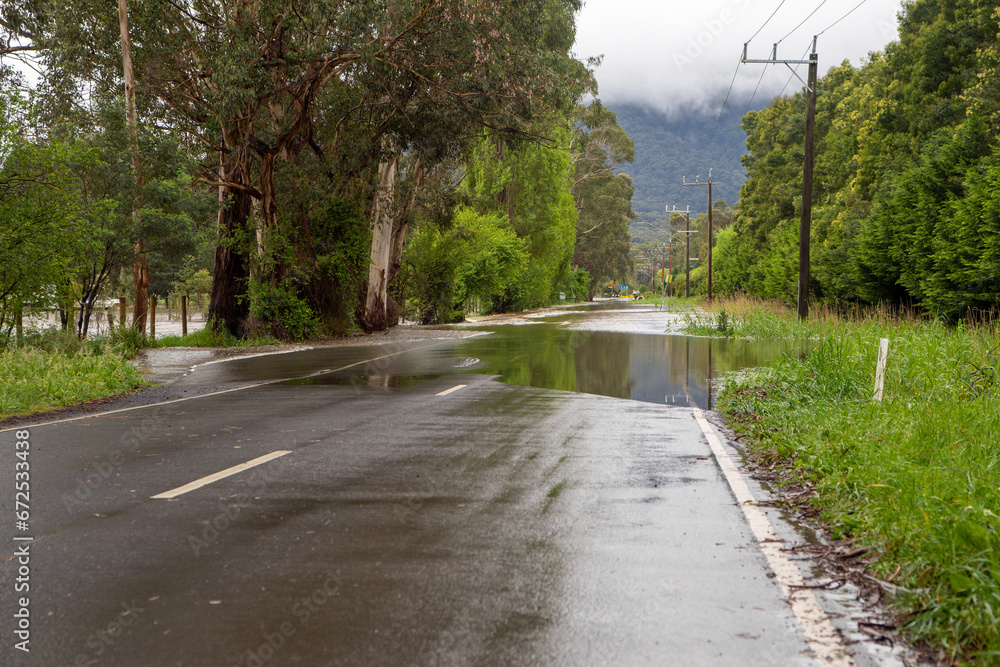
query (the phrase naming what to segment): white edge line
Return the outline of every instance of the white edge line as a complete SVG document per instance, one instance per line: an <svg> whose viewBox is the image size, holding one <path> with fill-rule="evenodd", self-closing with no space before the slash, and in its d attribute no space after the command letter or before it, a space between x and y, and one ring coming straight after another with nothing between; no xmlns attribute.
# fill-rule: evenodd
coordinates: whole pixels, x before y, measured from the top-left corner
<svg viewBox="0 0 1000 667"><path fill-rule="evenodd" d="M436 394L436 396L445 396L457 391L468 386L468 385L464 384L460 384L456 386L449 389Z"/></svg>
<svg viewBox="0 0 1000 667"><path fill-rule="evenodd" d="M151 497L151 499L171 499L223 479L291 453L289 450L279 450L218 472L191 482L182 486Z"/></svg>
<svg viewBox="0 0 1000 667"><path fill-rule="evenodd" d="M298 378L281 378L224 390L152 403L79 416L36 423L23 424L4 428L0 428L0 433L4 433L17 430L29 429L102 417L115 414L183 402L235 392L286 381ZM343 366L339 368L323 371L317 374L324 374L337 372L370 362L377 361L409 352L421 350L440 345L442 340L461 340L467 337L439 339L439 342L424 346L402 350L370 359L366 359ZM76 407L71 405L60 409ZM31 415L19 415L22 417ZM274 354L284 354L284 352ZM302 377L312 377L307 375Z"/></svg>
<svg viewBox="0 0 1000 667"><path fill-rule="evenodd" d="M855 663L850 655L842 638L810 589L803 588L805 581L799 568L781 550L781 542L766 515L758 506L748 486L712 426L705 417L702 410L694 408L694 415L712 450L716 460L724 475L788 601L794 614L803 630L807 642L821 664L836 667L853 667Z"/></svg>

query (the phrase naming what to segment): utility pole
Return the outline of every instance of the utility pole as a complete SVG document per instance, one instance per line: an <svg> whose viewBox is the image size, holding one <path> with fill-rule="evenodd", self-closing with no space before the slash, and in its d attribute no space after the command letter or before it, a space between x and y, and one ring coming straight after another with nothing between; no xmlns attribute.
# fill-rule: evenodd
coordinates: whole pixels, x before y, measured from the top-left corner
<svg viewBox="0 0 1000 667"><path fill-rule="evenodd" d="M672 282L672 245L673 237L671 236L669 240L669 244L667 252L668 270L666 275L667 283L665 290L669 289L669 296L672 297L674 292Z"/></svg>
<svg viewBox="0 0 1000 667"><path fill-rule="evenodd" d="M708 260L707 264L708 277L707 281L708 287L708 300L711 301L713 297L712 256L713 234L713 210L712 187L713 183L711 173L713 169L709 169L708 181L705 183L700 183L700 176L696 176L696 182L690 184L686 183L686 178L682 181L682 185L687 186L707 186L708 190Z"/></svg>
<svg viewBox="0 0 1000 667"><path fill-rule="evenodd" d="M675 214L684 214L686 222L685 230L679 233L685 234L686 239L685 274L685 297L690 298L690 237L693 232L690 228L690 205L684 211L678 210L675 206L670 209L667 209L667 213L671 215Z"/></svg>
<svg viewBox="0 0 1000 667"><path fill-rule="evenodd" d="M661 301L665 298L666 282L666 275L664 271L665 265L666 246L661 244L660 248L661 252L661 268L660 272L661 288Z"/></svg>
<svg viewBox="0 0 1000 667"><path fill-rule="evenodd" d="M803 191L800 224L799 256L798 305L798 318L803 319L808 318L808 307L810 268L810 248L812 193L814 164L815 117L816 107L818 56L817 51L817 37L814 36L809 61L777 59L777 43L773 48L771 60L747 60L747 44L744 44L742 63L771 64L784 64L795 73L791 65L805 64L809 65L808 82L804 82L807 89L807 111L804 144Z"/></svg>

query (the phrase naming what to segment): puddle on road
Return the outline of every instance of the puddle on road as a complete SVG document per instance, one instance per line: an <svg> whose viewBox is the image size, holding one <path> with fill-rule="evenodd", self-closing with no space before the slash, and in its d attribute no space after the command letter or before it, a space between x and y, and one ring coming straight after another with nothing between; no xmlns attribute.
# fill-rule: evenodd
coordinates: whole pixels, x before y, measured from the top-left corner
<svg viewBox="0 0 1000 667"><path fill-rule="evenodd" d="M807 344L795 341L748 341L744 339L714 339L663 333L669 328L676 329L679 315L646 307L626 307L602 308L592 313L569 313L555 316L531 326L482 327L495 334L464 341L457 349L458 354L481 359L484 363L473 372L497 374L510 384L588 393L662 404L711 408L715 406L714 383L727 372L766 365L787 354L801 354Z"/></svg>
<svg viewBox="0 0 1000 667"><path fill-rule="evenodd" d="M787 354L801 354L807 347L806 343L785 341L755 341L690 337L677 333L684 320L680 314L638 304L601 304L587 310L581 308L520 319L518 324L493 323L468 329L487 333L429 349L419 349L336 372L312 371L309 376L280 382L284 385L349 385L368 389L403 390L445 375L467 373L498 375L508 384L603 395L660 404L715 408L715 383L726 373L750 367L764 366ZM239 370L241 378L271 377L337 366L346 351L312 350L283 356L276 360L248 359L230 367L230 374ZM356 349L352 354L364 358Z"/></svg>
<svg viewBox="0 0 1000 667"><path fill-rule="evenodd" d="M422 382L438 378L441 375L403 375L387 373L383 374L360 375L342 374L329 374L288 380L281 383L283 385L338 385L353 386L380 389L398 389L414 387Z"/></svg>

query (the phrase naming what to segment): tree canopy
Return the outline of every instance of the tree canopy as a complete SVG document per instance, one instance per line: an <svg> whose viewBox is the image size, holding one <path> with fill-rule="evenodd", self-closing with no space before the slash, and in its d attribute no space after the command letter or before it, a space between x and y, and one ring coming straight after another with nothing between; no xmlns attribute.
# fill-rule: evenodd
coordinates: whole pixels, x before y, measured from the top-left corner
<svg viewBox="0 0 1000 667"><path fill-rule="evenodd" d="M117 283L113 276L137 256L150 263L152 290L168 290L193 275L192 257L212 272L209 314L215 325L241 337L262 330L297 338L320 329L346 331L354 320L369 331L394 324L398 306L390 286L417 274L401 271L407 229L417 229L428 252L462 229L477 229L494 241L462 248L474 254L508 247L511 260L490 268L480 262L462 276L471 296L501 290L486 300L497 309L544 303L572 269L577 205L592 217L628 215L631 192L624 177L612 177L604 197L576 195L570 173L583 167L571 150L573 116L584 93L595 90L590 65L571 56L578 0L489 1L409 0L223 3L216 0L131 0L120 4L128 23L103 2L34 0L26 3L0 3L0 60L31 52L44 66L44 78L33 95L34 117L45 139L89 148L96 164L75 174L78 206L101 231L87 250L104 258L86 270L78 262L73 282L85 303ZM138 131L131 143L124 132L122 44L127 37L131 50ZM596 152L584 158L594 174L624 158L617 150L606 151L613 129L596 124L589 129ZM205 225L210 214L202 199L184 194L183 182L216 199L214 230ZM496 193L481 189L495 175ZM214 259L204 261L207 246L214 246Z"/></svg>
<svg viewBox="0 0 1000 667"><path fill-rule="evenodd" d="M899 24L899 38L858 68L843 62L819 80L812 236L812 297L830 302L909 305L956 320L978 309L995 308L1000 297L995 238L999 230L993 208L996 191L1000 97L996 96L999 13L994 5L966 0L916 0L905 5ZM766 109L748 114L743 120L749 154L743 158L749 177L740 194L741 208L733 235L720 250L717 282L723 291L742 291L792 301L795 297L798 213L800 206L805 97L802 93L776 99Z"/></svg>

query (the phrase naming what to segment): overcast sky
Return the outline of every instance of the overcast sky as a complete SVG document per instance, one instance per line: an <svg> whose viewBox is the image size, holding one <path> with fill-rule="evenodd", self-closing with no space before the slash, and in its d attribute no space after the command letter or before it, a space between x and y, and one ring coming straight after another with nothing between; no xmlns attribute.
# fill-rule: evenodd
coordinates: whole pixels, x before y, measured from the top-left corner
<svg viewBox="0 0 1000 667"><path fill-rule="evenodd" d="M801 59L811 43L812 36L828 28L859 4L860 0L734 0L587 0L578 17L577 40L574 50L578 58L604 55L603 63L597 70L600 98L607 103L635 103L669 112L695 104L717 109L734 78L744 45L761 26L765 26L749 45L749 58L769 59L773 43L779 41L778 58ZM818 37L819 74L846 59L858 66L870 51L876 51L897 38L897 16L902 0L867 0L852 13ZM766 102L784 88L792 73L784 66L740 65L730 103L747 104L759 80L761 87L753 103ZM795 91L802 85L794 79L785 92ZM806 67L798 71L804 79Z"/></svg>

